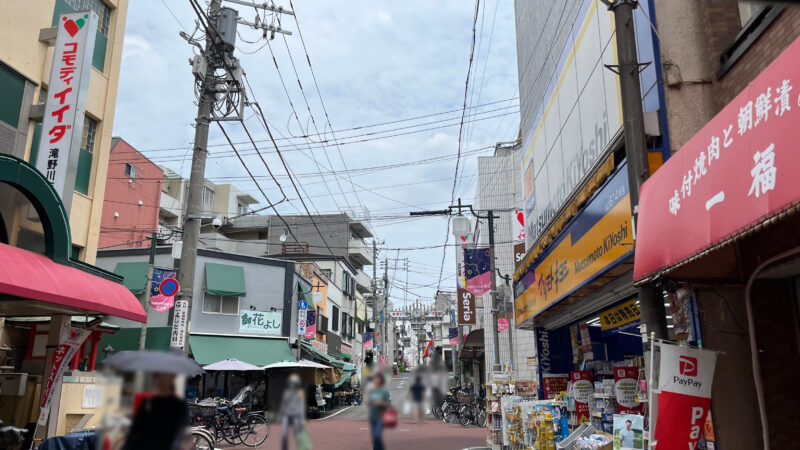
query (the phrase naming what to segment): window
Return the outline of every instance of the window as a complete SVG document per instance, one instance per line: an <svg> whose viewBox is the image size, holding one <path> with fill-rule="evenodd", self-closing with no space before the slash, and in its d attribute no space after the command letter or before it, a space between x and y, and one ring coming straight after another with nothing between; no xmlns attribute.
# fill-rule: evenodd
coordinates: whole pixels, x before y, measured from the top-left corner
<svg viewBox="0 0 800 450"><path fill-rule="evenodd" d="M241 203L237 203L237 215L241 216L249 214L250 210L249 210L248 206Z"/></svg>
<svg viewBox="0 0 800 450"><path fill-rule="evenodd" d="M342 313L342 336L345 337L349 336L349 331L348 327L349 323L348 314L346 313Z"/></svg>
<svg viewBox="0 0 800 450"><path fill-rule="evenodd" d="M235 297L223 296L205 293L204 295L203 308L203 312L212 314L239 315L239 297Z"/></svg>
<svg viewBox="0 0 800 450"><path fill-rule="evenodd" d="M96 137L98 122L87 116L85 116L80 150L75 182L75 191L83 194L88 195L91 176L91 171L93 159L93 154Z"/></svg>
<svg viewBox="0 0 800 450"><path fill-rule="evenodd" d="M0 120L14 128L18 127L20 112L23 100L25 85L25 79L9 67L0 62L0 98L4 98L0 105Z"/></svg>
<svg viewBox="0 0 800 450"><path fill-rule="evenodd" d="M349 336L352 337L350 338L355 337L355 331L354 324L355 322L353 317L350 317L349 322Z"/></svg>
<svg viewBox="0 0 800 450"><path fill-rule="evenodd" d="M212 205L214 204L214 200L215 194L214 190L213 190L207 186L204 186L202 190L202 199L203 203L206 203Z"/></svg>
<svg viewBox="0 0 800 450"><path fill-rule="evenodd" d="M137 175L137 170L135 166L134 166L130 163L126 163L125 166L125 175L135 179Z"/></svg>
<svg viewBox="0 0 800 450"><path fill-rule="evenodd" d="M322 272L326 279L331 280L331 270L329 269L322 269Z"/></svg>
<svg viewBox="0 0 800 450"><path fill-rule="evenodd" d="M332 332L333 331L338 331L339 329L339 308L333 304L332 308L331 327Z"/></svg>

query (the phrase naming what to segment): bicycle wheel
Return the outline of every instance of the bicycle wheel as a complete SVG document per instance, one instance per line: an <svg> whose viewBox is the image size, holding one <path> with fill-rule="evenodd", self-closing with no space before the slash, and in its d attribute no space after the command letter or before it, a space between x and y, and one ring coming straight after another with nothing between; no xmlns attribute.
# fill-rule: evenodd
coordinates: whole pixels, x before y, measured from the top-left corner
<svg viewBox="0 0 800 450"><path fill-rule="evenodd" d="M442 407L441 405L433 407L431 411L431 412L434 417L438 419L442 419Z"/></svg>
<svg viewBox="0 0 800 450"><path fill-rule="evenodd" d="M487 425L487 414L485 409L481 407L477 411L475 415L475 419L474 421L477 426L481 428L485 428Z"/></svg>
<svg viewBox="0 0 800 450"><path fill-rule="evenodd" d="M215 446L211 439L209 438L209 434L204 432L192 431L191 436L191 443L190 450L214 450Z"/></svg>
<svg viewBox="0 0 800 450"><path fill-rule="evenodd" d="M455 423L458 419L458 411L455 405L451 404L447 404L443 409L443 413L442 418L445 422L450 423Z"/></svg>
<svg viewBox="0 0 800 450"><path fill-rule="evenodd" d="M244 418L244 423L239 430L239 437L242 443L243 444L249 447L256 447L265 442L269 434L269 424L263 416L257 415L251 415Z"/></svg>
<svg viewBox="0 0 800 450"><path fill-rule="evenodd" d="M459 412L459 423L465 427L470 425L473 421L472 412L470 407L467 406L462 408Z"/></svg>

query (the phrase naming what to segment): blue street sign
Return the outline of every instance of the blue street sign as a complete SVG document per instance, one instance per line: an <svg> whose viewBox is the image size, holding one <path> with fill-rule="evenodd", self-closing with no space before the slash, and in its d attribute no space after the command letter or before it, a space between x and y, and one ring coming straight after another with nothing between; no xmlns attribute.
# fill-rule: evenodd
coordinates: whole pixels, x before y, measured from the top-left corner
<svg viewBox="0 0 800 450"><path fill-rule="evenodd" d="M300 300L299 305L299 309L302 310L307 310L308 306L307 302L304 300Z"/></svg>

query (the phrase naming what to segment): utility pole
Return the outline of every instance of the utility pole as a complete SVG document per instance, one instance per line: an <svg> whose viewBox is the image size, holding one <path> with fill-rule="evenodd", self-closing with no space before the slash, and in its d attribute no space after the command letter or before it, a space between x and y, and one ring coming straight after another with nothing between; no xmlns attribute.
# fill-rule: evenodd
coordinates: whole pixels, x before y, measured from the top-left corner
<svg viewBox="0 0 800 450"><path fill-rule="evenodd" d="M484 216L479 215L472 207L472 205L463 205L459 197L457 205L450 205L448 209L431 211L414 211L410 212L410 216L441 215L451 215L453 210L457 210L460 216L463 209L469 209L474 216L479 219L488 219L489 235L490 257L491 289L490 293L492 306L493 320L492 326L494 343L494 366L500 366L499 349L499 333L497 319L498 319L497 284L495 274L496 270L495 257L494 222L495 215L493 210L488 210L488 214Z"/></svg>
<svg viewBox="0 0 800 450"><path fill-rule="evenodd" d="M633 14L638 5L637 0L603 0L614 13L617 39L617 50L619 64L614 71L619 75L621 94L623 119L624 141L626 155L631 207L633 219L632 227L635 237L638 220L639 190L641 185L649 176L649 169L639 73L641 65L638 60L633 19ZM641 331L649 334L653 332L657 338L667 338L667 331L663 297L657 289L648 285L638 286L639 307L643 325L647 328Z"/></svg>
<svg viewBox="0 0 800 450"><path fill-rule="evenodd" d="M373 271L372 284L373 290L372 295L373 317L372 321L374 325L373 330L373 350L375 345L380 345L378 338L374 333L379 330L378 301L378 291L377 268L377 242L373 239L372 243L373 245ZM377 352L374 352L377 356ZM373 361L374 364L377 361Z"/></svg>
<svg viewBox="0 0 800 450"><path fill-rule="evenodd" d="M388 354L387 350L388 340L387 334L388 330L388 322L389 318L387 313L388 299L388 294L389 290L388 285L389 282L388 277L388 258L384 260L385 263L383 281L384 285L382 310L383 314L383 330L382 334L383 338L383 343L381 349L381 354L387 356L388 360Z"/></svg>
<svg viewBox="0 0 800 450"><path fill-rule="evenodd" d="M181 287L180 299L188 301L186 335L184 352L189 354L189 325L193 303L196 261L202 214L202 190L204 186L205 172L209 126L212 116L212 110L215 100L215 81L214 72L220 57L225 55L218 55L217 35L213 33L207 33L204 53L200 57L205 59L207 65L206 72L200 87L198 109L195 126L194 144L186 211L181 259L178 275L178 280ZM212 27L221 7L221 0L210 0L208 16Z"/></svg>
<svg viewBox="0 0 800 450"><path fill-rule="evenodd" d="M237 22L263 31L265 37L273 38L275 33L292 34L261 21L258 15L252 24L238 17L238 13L230 8L222 9L222 0L209 0L208 14L199 21L206 27L205 45L201 46L197 40L183 32L179 34L191 44L201 49L201 54L191 61L193 74L199 83L198 112L196 117L194 144L185 217L183 241L178 279L181 289L179 299L188 302L184 352L189 353L189 337L198 245L203 211L203 195L209 126L212 121L242 121L246 95L242 81L243 71L237 59L233 56ZM258 4L242 0L226 0L233 3L277 13L294 15L292 11L266 4ZM215 116L215 106L218 102L227 105L227 111ZM217 69L226 70L226 82L221 84L216 74ZM228 94L237 94L238 104L230 108L233 102Z"/></svg>
<svg viewBox="0 0 800 450"><path fill-rule="evenodd" d="M150 248L148 268L145 289L145 293L143 301L143 306L147 317L149 317L150 309L150 300L152 288L152 283L153 279L157 237L155 232L149 237L146 238L150 240ZM139 344L139 350L144 350L146 347L147 319L141 324ZM141 372L136 376L141 378ZM141 384L140 387L144 387Z"/></svg>

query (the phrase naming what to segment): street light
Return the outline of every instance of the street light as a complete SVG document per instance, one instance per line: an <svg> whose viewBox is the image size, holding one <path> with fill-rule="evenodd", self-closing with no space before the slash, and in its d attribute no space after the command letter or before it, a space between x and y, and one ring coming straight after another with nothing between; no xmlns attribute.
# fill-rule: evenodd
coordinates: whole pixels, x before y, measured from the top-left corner
<svg viewBox="0 0 800 450"><path fill-rule="evenodd" d="M472 229L470 221L468 217L459 214L452 218L452 231L453 235L457 237L466 235L470 233Z"/></svg>

